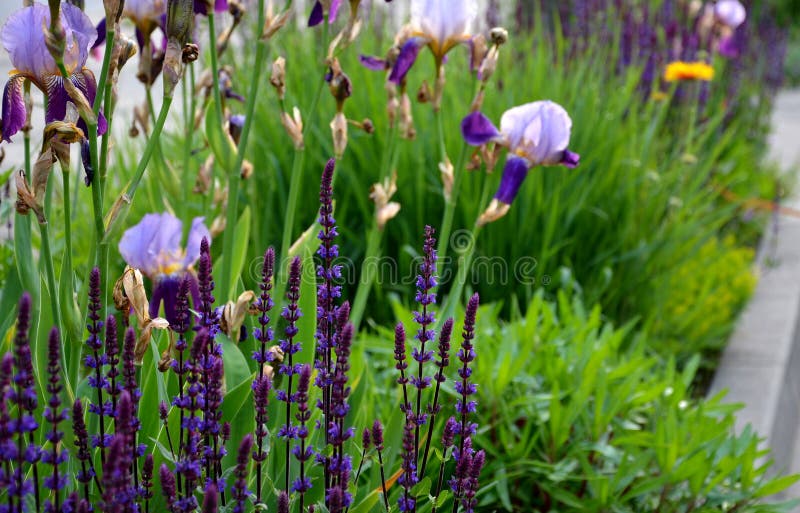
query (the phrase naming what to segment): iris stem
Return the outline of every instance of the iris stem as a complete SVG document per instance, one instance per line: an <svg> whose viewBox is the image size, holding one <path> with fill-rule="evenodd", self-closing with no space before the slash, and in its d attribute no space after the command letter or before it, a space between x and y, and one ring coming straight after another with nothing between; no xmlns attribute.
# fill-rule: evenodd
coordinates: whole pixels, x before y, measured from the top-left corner
<svg viewBox="0 0 800 513"><path fill-rule="evenodd" d="M165 123L173 98L165 95L157 121L150 138L148 140L143 153L133 177L129 183L126 189L118 199L116 204L112 206L107 233L113 233L125 220L130 210L130 206L152 155ZM108 242L103 242L106 246Z"/></svg>
<svg viewBox="0 0 800 513"><path fill-rule="evenodd" d="M56 327L62 332L61 314L59 304L58 291L56 283L55 276L52 253L50 243L49 224L46 220L39 223L41 238L41 255L44 262L47 283L49 291L52 312Z"/></svg>
<svg viewBox="0 0 800 513"><path fill-rule="evenodd" d="M234 236L234 229L236 225L238 213L239 186L241 179L241 170L245 157L245 153L253 121L256 101L258 93L263 66L266 59L266 43L259 38L256 48L255 62L253 66L248 95L245 101L245 119L237 150L236 159L232 169L227 170L229 177L229 186L226 216L226 229L223 236L223 253L221 289L224 295L223 301L232 296L235 278L231 275L232 267ZM263 27L265 21L264 0L258 0L258 22L257 27ZM215 91L216 101L219 101L218 80L214 80L217 91ZM217 113L221 116L221 104ZM211 50L213 55L216 50Z"/></svg>
<svg viewBox="0 0 800 513"><path fill-rule="evenodd" d="M105 183L107 167L107 157L109 145L113 109L111 105L112 103L112 88L113 84L108 79L108 75L110 64L110 58L113 51L115 39L115 31L112 24L107 23L106 26L111 28L107 28L106 33L106 44L100 78L97 91L102 93L102 103L105 107L105 114L107 122L107 130L102 142L100 163L100 187L101 199L105 198ZM93 106L93 111L98 117L101 106L101 94L96 94Z"/></svg>
<svg viewBox="0 0 800 513"><path fill-rule="evenodd" d="M437 254L443 270L447 263L446 257L450 241L451 232L463 178L466 157L468 150L468 145L464 142L453 170L453 182L449 197L445 196L445 209L440 228ZM442 123L441 114L437 114L438 124L443 147L443 141L444 135Z"/></svg>

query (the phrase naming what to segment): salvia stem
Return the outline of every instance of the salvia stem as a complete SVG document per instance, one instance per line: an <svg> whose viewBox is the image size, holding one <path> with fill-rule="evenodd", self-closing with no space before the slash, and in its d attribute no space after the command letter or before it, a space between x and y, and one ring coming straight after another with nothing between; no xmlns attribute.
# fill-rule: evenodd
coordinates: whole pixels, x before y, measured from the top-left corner
<svg viewBox="0 0 800 513"><path fill-rule="evenodd" d="M382 452L379 448L377 451L379 462L382 489L384 504L387 512L389 512L390 508L387 490L385 475L384 465L382 456Z"/></svg>

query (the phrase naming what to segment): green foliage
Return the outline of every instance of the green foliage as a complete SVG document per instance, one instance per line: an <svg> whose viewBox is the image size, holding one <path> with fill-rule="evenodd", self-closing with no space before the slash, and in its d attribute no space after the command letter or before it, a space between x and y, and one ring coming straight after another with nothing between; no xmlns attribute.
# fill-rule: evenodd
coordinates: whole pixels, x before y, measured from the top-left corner
<svg viewBox="0 0 800 513"><path fill-rule="evenodd" d="M629 325L617 328L604 319L599 308L586 309L579 297L560 292L556 303L547 302L540 290L525 312L506 324L498 319L498 305L490 305L479 310L474 377L478 384L480 425L476 443L488 452L481 499L482 510L533 511L728 511L771 512L786 511L786 505L758 502L797 481L799 476L768 478L758 436L748 428L734 435L734 416L737 406L723 404L723 396L697 400L692 397L692 381L700 359L695 358L680 372L673 361L665 365L647 349L649 341ZM366 340L370 347L390 347L386 337ZM371 361L380 370L380 356L387 351L374 351ZM403 319L411 314L399 307L396 312ZM388 380L394 370L386 370Z"/></svg>

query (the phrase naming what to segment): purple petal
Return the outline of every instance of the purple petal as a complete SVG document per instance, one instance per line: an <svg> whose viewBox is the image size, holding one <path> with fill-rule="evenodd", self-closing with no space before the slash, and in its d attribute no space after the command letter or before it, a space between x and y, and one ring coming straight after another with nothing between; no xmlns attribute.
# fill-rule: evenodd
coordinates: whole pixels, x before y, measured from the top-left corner
<svg viewBox="0 0 800 513"><path fill-rule="evenodd" d="M0 118L0 124L2 127L2 140L10 143L10 137L19 131L26 124L26 111L22 91L22 85L24 81L24 77L18 75L10 78L5 87L3 95L2 112L2 118Z"/></svg>
<svg viewBox="0 0 800 513"><path fill-rule="evenodd" d="M98 26L94 29L97 30L97 39L94 40L94 44L92 46L93 50L99 46L106 42L106 19L104 18L96 25Z"/></svg>
<svg viewBox="0 0 800 513"><path fill-rule="evenodd" d="M177 296L182 276L175 275L161 277L156 280L149 306L149 313L152 319L159 314L160 305L163 300L164 308L164 316L171 325L178 325L177 306Z"/></svg>
<svg viewBox="0 0 800 513"><path fill-rule="evenodd" d="M332 0L330 6L328 20L329 24L333 24L337 17L339 9L341 5L341 0Z"/></svg>
<svg viewBox="0 0 800 513"><path fill-rule="evenodd" d="M308 20L308 27L313 27L323 22L324 16L323 6L319 0L317 0L314 5Z"/></svg>
<svg viewBox="0 0 800 513"><path fill-rule="evenodd" d="M409 39L402 47L389 77L389 81L399 85L404 79L409 70L414 63L422 46L424 39L415 37Z"/></svg>
<svg viewBox="0 0 800 513"><path fill-rule="evenodd" d="M561 164L568 168L574 168L578 166L580 159L580 155L569 150L565 150L561 160Z"/></svg>
<svg viewBox="0 0 800 513"><path fill-rule="evenodd" d="M63 84L63 79L58 76L52 76L48 78L46 85L46 93L48 98L47 109L45 119L46 123L50 123L54 121L61 121L65 119L67 102L71 100ZM93 103L96 95L96 82L93 73L88 69L84 69L80 72L72 75L68 78L86 97L91 105ZM105 118L101 113L98 119L98 134L102 135L107 129L107 122ZM78 122L78 126L87 134L87 128L85 123L82 119Z"/></svg>
<svg viewBox="0 0 800 513"><path fill-rule="evenodd" d="M45 42L43 28L49 25L49 9L44 5L38 3L12 13L3 26L0 38L4 47L9 54L12 65L21 73L37 79L43 75L57 73L57 68L54 61L46 47Z"/></svg>
<svg viewBox="0 0 800 513"><path fill-rule="evenodd" d="M528 164L524 159L514 156L510 156L507 160L498 190L494 198L503 203L507 204L511 204L518 193L523 181L528 173Z"/></svg>
<svg viewBox="0 0 800 513"><path fill-rule="evenodd" d="M730 59L734 59L740 57L740 50L736 40L735 36L729 36L723 38L719 41L718 48L718 52L724 57Z"/></svg>
<svg viewBox="0 0 800 513"><path fill-rule="evenodd" d="M363 55L362 53L359 57L360 63L367 68L374 71L382 71L386 70L387 66L387 62L383 59L373 56Z"/></svg>
<svg viewBox="0 0 800 513"><path fill-rule="evenodd" d="M228 1L226 0L215 0L215 5L214 9L216 13L224 12L228 10Z"/></svg>
<svg viewBox="0 0 800 513"><path fill-rule="evenodd" d="M104 18L96 25L97 38L92 46L92 50L104 44L106 35L106 19Z"/></svg>
<svg viewBox="0 0 800 513"><path fill-rule="evenodd" d="M192 224L187 241L186 254L184 260L184 267L188 267L196 262L200 256L200 248L203 237L211 241L211 235L204 223L204 217L197 217L193 219Z"/></svg>
<svg viewBox="0 0 800 513"><path fill-rule="evenodd" d="M64 58L64 63L68 71L73 72L81 69L85 65L89 55L89 52L97 38L97 29L88 16L79 8L71 4L64 2L61 7L61 13L62 23L66 32L67 42Z"/></svg>
<svg viewBox="0 0 800 513"><path fill-rule="evenodd" d="M478 111L468 114L462 121L461 129L464 140L469 144L473 146L479 146L487 143L497 138L501 135L499 131L489 119L485 115Z"/></svg>

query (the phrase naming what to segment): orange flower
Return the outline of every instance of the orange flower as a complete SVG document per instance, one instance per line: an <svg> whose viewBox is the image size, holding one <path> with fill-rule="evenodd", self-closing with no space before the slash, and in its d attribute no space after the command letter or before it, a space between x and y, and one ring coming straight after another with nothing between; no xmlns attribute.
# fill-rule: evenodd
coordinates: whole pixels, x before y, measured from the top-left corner
<svg viewBox="0 0 800 513"><path fill-rule="evenodd" d="M714 71L713 67L703 62L690 62L676 61L668 64L665 71L664 78L667 82L693 80L698 80L709 81L713 79L714 75Z"/></svg>

